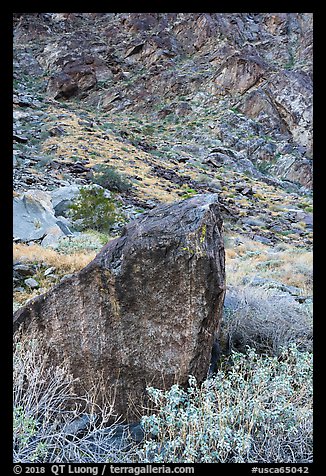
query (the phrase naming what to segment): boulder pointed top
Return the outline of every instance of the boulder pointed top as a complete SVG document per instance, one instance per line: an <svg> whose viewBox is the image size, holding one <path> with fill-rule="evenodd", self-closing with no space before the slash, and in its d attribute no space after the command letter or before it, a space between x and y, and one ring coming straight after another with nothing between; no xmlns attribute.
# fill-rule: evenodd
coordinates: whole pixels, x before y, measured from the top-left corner
<svg viewBox="0 0 326 476"><path fill-rule="evenodd" d="M124 229L121 237L109 243L104 247L95 260L98 260L102 255L106 254L112 249L120 248L123 243L125 252L130 252L134 247L135 243L143 248L164 247L166 245L170 247L172 242L179 242L181 252L182 250L181 243L195 240L196 230L200 236L198 236L200 249L204 243L203 236L204 229L216 226L219 230L222 229L222 221L218 201L218 194L200 194L188 199L166 204L160 205L149 211L144 213L127 225ZM185 246L182 251L186 251ZM197 251L200 251L197 245Z"/></svg>
<svg viewBox="0 0 326 476"><path fill-rule="evenodd" d="M192 231L196 229L198 223L207 213L210 209L215 215L219 215L218 198L218 194L199 194L191 198L159 206L141 215L138 220L139 225L144 226L148 232L152 231L155 232L158 228L161 232L172 233L182 226L186 227L188 231ZM131 229L133 226L133 221L128 225Z"/></svg>
<svg viewBox="0 0 326 476"><path fill-rule="evenodd" d="M81 388L91 388L100 376L106 381L106 395L116 394L114 409L131 422L146 400L146 386L168 388L174 383L187 386L189 374L201 381L207 376L213 342L221 315L225 291L224 248L217 194L205 194L175 203L158 206L127 225L122 236L108 243L90 264L78 273L69 277L42 296L38 297L16 312L13 327L18 328L22 323L27 330L30 323L34 322L51 354L52 362L59 362L64 359L69 363L72 374L79 379Z"/></svg>

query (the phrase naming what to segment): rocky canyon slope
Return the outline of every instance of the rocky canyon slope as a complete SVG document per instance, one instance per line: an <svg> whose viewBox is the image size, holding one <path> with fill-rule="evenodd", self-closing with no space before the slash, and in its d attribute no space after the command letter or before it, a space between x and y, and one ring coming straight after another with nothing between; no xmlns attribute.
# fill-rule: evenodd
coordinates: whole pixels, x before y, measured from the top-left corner
<svg viewBox="0 0 326 476"><path fill-rule="evenodd" d="M203 134L199 135L195 130L182 132L186 144L193 135L198 149L186 150L189 159L203 160L217 146L231 148L236 155L236 169L250 169L247 159L257 166L269 167L276 177L300 183L309 188L312 184L312 14L205 14L145 14L17 14L15 20L16 64L20 72L32 76L34 81L41 81L48 97L63 101L68 99L79 100L101 112L107 111L146 115L155 123L161 120L195 122L202 121ZM137 143L136 130L129 130L126 137ZM230 152L225 151L226 160L235 159Z"/></svg>
<svg viewBox="0 0 326 476"><path fill-rule="evenodd" d="M93 13L14 14L14 189L17 193L41 190L49 194L62 187L89 184L98 163L114 167L132 180L133 188L121 197L130 217L160 203L203 192L218 192L225 216L234 231L260 237L267 243L282 241L311 244L312 132L312 14L294 13L231 14L219 13L186 14L182 13ZM58 238L65 234L55 221Z"/></svg>

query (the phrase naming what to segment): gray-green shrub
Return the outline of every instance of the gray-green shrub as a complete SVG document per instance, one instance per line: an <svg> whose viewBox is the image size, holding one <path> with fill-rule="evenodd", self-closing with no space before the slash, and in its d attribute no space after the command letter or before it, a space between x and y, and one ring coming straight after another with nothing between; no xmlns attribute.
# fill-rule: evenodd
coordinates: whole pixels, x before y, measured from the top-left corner
<svg viewBox="0 0 326 476"><path fill-rule="evenodd" d="M232 361L228 360L213 378L207 379L200 387L192 376L189 380L189 387L186 391L175 384L168 392L149 387L148 391L156 410L154 414L143 417L142 423L147 435L140 454L142 462L190 462L257 462L280 463L308 462L312 461L312 355L307 352L302 352L293 344L277 357L260 355L248 348L247 354L233 353Z"/></svg>
<svg viewBox="0 0 326 476"><path fill-rule="evenodd" d="M95 408L93 397L89 394L77 399L73 391L74 380L64 365L53 368L47 364L48 356L42 352L38 338L14 339L14 407L13 460L17 463L32 462L83 463L96 462L135 463L158 462L230 462L303 463L312 461L312 355L308 352L300 352L294 343L275 357L260 355L248 348L247 354L232 353L232 360L225 360L215 376L198 385L192 376L189 380L189 387L186 391L175 384L168 392L152 388L148 389L154 408L154 413L142 418L142 425L145 431L145 439L140 446L117 447L113 442L114 425L107 425L110 407L102 409L94 419L94 413L84 414L76 404L73 410L67 410L72 401ZM66 430L77 418L87 416L90 423L83 434L71 434Z"/></svg>
<svg viewBox="0 0 326 476"><path fill-rule="evenodd" d="M85 232L79 235L69 237L65 236L60 239L56 248L59 253L68 254L74 253L80 251L98 251L111 239L109 235L104 233L97 232L93 230L86 230Z"/></svg>

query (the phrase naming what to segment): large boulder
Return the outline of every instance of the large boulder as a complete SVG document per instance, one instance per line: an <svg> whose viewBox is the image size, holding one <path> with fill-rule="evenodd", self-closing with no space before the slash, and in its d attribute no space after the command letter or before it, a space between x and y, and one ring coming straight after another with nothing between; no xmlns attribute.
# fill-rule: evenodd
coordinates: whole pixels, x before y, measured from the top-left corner
<svg viewBox="0 0 326 476"><path fill-rule="evenodd" d="M33 299L14 314L14 332L20 327L25 333L36 328L51 356L51 363L59 363L66 359L73 375L80 379L75 391L81 392L92 387L95 382L102 381L104 394L109 398L115 395L114 410L131 421L138 419L141 406L146 400L146 386L167 388L176 383L187 386L188 376L193 374L200 382L207 376L214 337L218 329L223 305L225 286L224 250L222 231L222 221L216 194L205 194L172 204L166 204L155 208L129 223L121 236L105 245L93 261L78 273L69 276L46 293Z"/></svg>
<svg viewBox="0 0 326 476"><path fill-rule="evenodd" d="M80 192L81 186L74 184L75 185L70 185L54 189L51 193L52 203L53 209L54 207L54 212L56 216L65 216L70 206L74 201Z"/></svg>
<svg viewBox="0 0 326 476"><path fill-rule="evenodd" d="M15 241L28 242L36 240L43 240L42 245L57 243L60 238L66 235L72 235L68 227L69 223L64 223L65 217L56 217L51 197L51 193L38 190L30 190L14 197L13 200L13 237Z"/></svg>
<svg viewBox="0 0 326 476"><path fill-rule="evenodd" d="M57 222L51 202L51 195L47 192L36 190L32 190L13 197L13 234L14 240L19 241L27 242L44 238L47 234L49 230L58 229L59 233L63 234L57 224Z"/></svg>

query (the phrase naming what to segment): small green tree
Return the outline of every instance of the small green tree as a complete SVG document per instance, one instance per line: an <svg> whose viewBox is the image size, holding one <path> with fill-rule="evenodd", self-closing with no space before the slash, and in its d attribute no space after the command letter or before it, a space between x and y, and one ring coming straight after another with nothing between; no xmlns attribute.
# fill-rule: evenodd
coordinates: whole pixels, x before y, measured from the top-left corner
<svg viewBox="0 0 326 476"><path fill-rule="evenodd" d="M103 187L112 191L123 192L129 190L132 186L130 182L124 177L115 169L111 167L104 164L98 164L94 169L94 173L92 181L97 184Z"/></svg>
<svg viewBox="0 0 326 476"><path fill-rule="evenodd" d="M70 217L77 223L80 230L92 229L103 232L108 232L111 230L112 226L117 220L122 219L122 215L116 210L116 206L114 200L105 196L105 189L93 188L87 189L85 188L80 190L79 195L74 203L70 207Z"/></svg>

